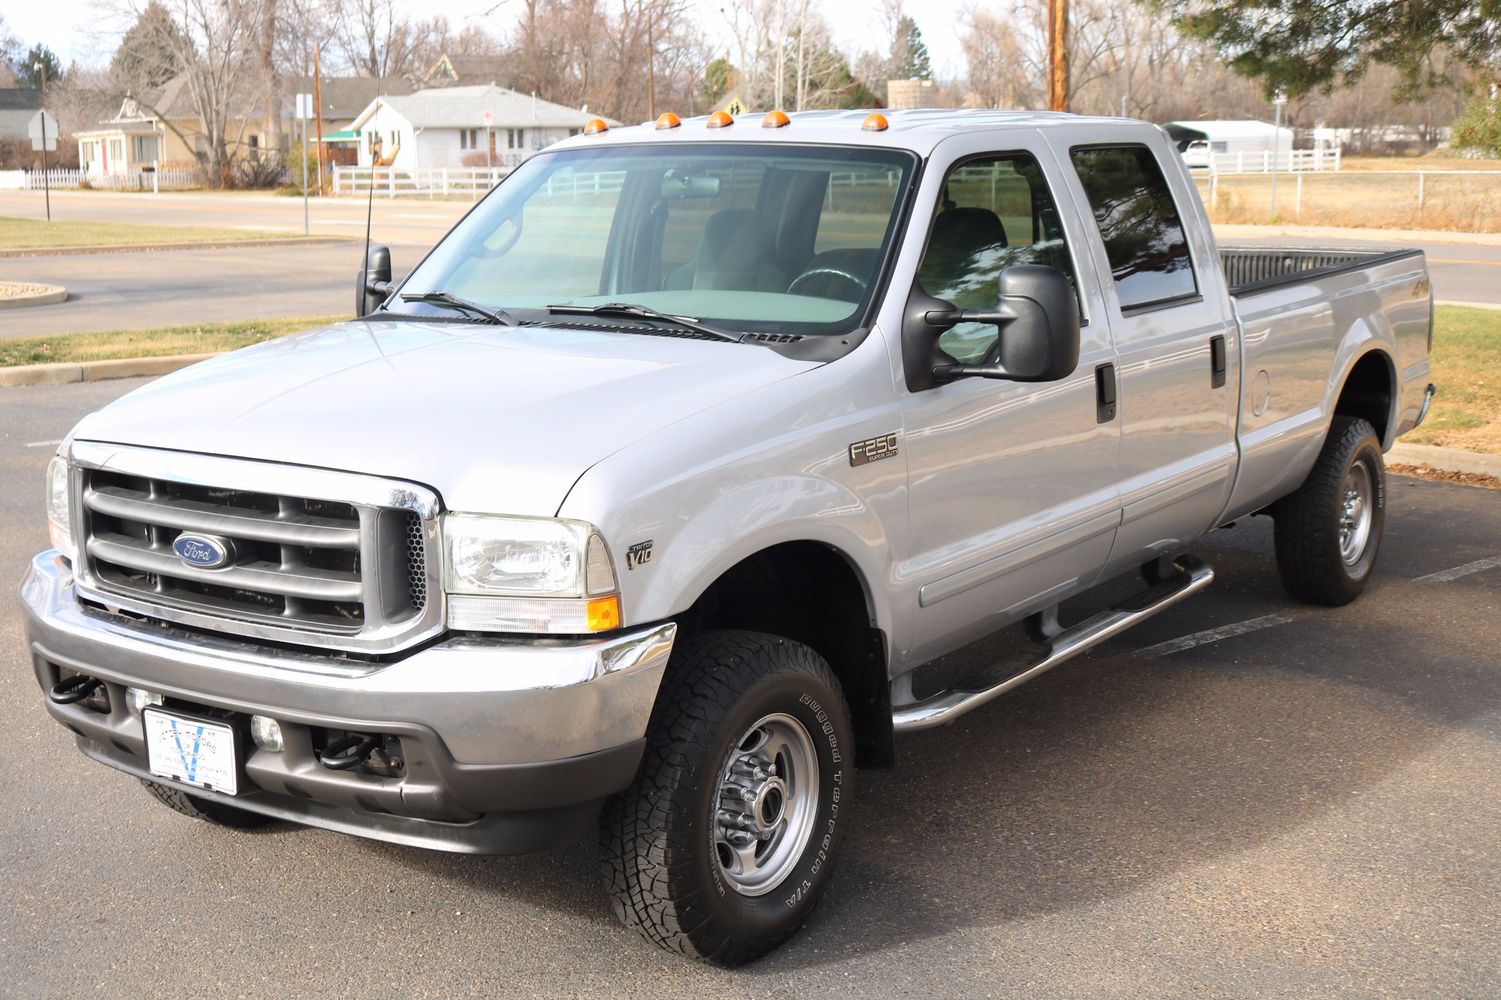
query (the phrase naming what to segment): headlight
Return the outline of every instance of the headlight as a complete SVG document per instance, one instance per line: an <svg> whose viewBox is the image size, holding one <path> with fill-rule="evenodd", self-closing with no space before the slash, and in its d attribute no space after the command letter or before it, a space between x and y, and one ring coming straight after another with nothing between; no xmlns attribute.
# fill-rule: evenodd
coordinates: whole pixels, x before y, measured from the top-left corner
<svg viewBox="0 0 1501 1000"><path fill-rule="evenodd" d="M448 597L448 622L451 628L478 631L539 632L573 634L606 631L621 625L621 611L615 575L607 548L595 529L587 523L560 519L460 514L446 515L443 527L446 553L444 583Z"/></svg>
<svg viewBox="0 0 1501 1000"><path fill-rule="evenodd" d="M71 561L76 556L71 530L70 508L69 467L65 457L58 455L53 457L47 468L46 479L46 507L51 544Z"/></svg>

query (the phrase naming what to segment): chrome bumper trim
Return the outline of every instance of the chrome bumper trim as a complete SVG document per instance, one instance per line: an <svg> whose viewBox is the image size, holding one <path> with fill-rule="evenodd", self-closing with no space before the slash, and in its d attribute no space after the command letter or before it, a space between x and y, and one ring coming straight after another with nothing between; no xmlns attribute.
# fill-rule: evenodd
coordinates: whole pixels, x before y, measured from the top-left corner
<svg viewBox="0 0 1501 1000"><path fill-rule="evenodd" d="M34 558L22 592L28 642L34 658L90 675L189 701L305 725L373 731L425 728L435 734L460 764L520 764L562 760L613 748L643 737L677 630L671 622L603 638L452 638L385 663L268 646L221 635L206 635L96 609L79 602L70 568L54 549Z"/></svg>

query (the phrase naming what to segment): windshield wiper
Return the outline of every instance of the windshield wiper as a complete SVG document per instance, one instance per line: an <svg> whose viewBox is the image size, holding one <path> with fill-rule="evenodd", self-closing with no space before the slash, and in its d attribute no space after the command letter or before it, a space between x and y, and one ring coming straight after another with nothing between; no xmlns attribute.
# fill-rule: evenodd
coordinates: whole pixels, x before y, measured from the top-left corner
<svg viewBox="0 0 1501 1000"><path fill-rule="evenodd" d="M516 326L520 323L510 314L502 309L492 309L455 296L445 291L431 291L433 292L403 294L399 297L405 302L418 302L447 307L467 312L484 318L498 325Z"/></svg>
<svg viewBox="0 0 1501 1000"><path fill-rule="evenodd" d="M738 343L742 342L743 335L704 323L696 318L665 313L645 306L623 302L614 302L593 306L571 305L547 305L548 313L570 315L591 315L605 317L624 317L664 321L718 339Z"/></svg>

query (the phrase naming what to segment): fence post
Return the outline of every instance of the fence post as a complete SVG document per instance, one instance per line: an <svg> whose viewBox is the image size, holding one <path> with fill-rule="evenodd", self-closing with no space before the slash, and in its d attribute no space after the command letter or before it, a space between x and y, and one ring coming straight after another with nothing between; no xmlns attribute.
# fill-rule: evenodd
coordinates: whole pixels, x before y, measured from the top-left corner
<svg viewBox="0 0 1501 1000"><path fill-rule="evenodd" d="M446 199L450 192L449 185L449 178L447 165L442 168L442 191Z"/></svg>
<svg viewBox="0 0 1501 1000"><path fill-rule="evenodd" d="M1236 173L1244 173L1244 150L1240 151L1237 151L1237 158Z"/></svg>
<svg viewBox="0 0 1501 1000"><path fill-rule="evenodd" d="M1213 169L1213 165L1211 162L1210 181L1210 208L1212 212L1217 205L1217 195L1218 171Z"/></svg>
<svg viewBox="0 0 1501 1000"><path fill-rule="evenodd" d="M1295 211L1295 217L1300 217L1303 187L1303 175L1300 171L1296 176Z"/></svg>

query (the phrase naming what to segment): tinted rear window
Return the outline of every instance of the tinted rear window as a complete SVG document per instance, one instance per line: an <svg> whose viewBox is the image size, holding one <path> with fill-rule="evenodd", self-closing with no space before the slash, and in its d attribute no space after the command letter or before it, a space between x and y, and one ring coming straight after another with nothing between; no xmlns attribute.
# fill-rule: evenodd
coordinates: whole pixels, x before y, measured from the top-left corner
<svg viewBox="0 0 1501 1000"><path fill-rule="evenodd" d="M1126 310L1194 295L1197 289L1183 225L1161 169L1152 153L1144 146L1082 148L1073 150L1071 156L1102 236L1122 310Z"/></svg>

